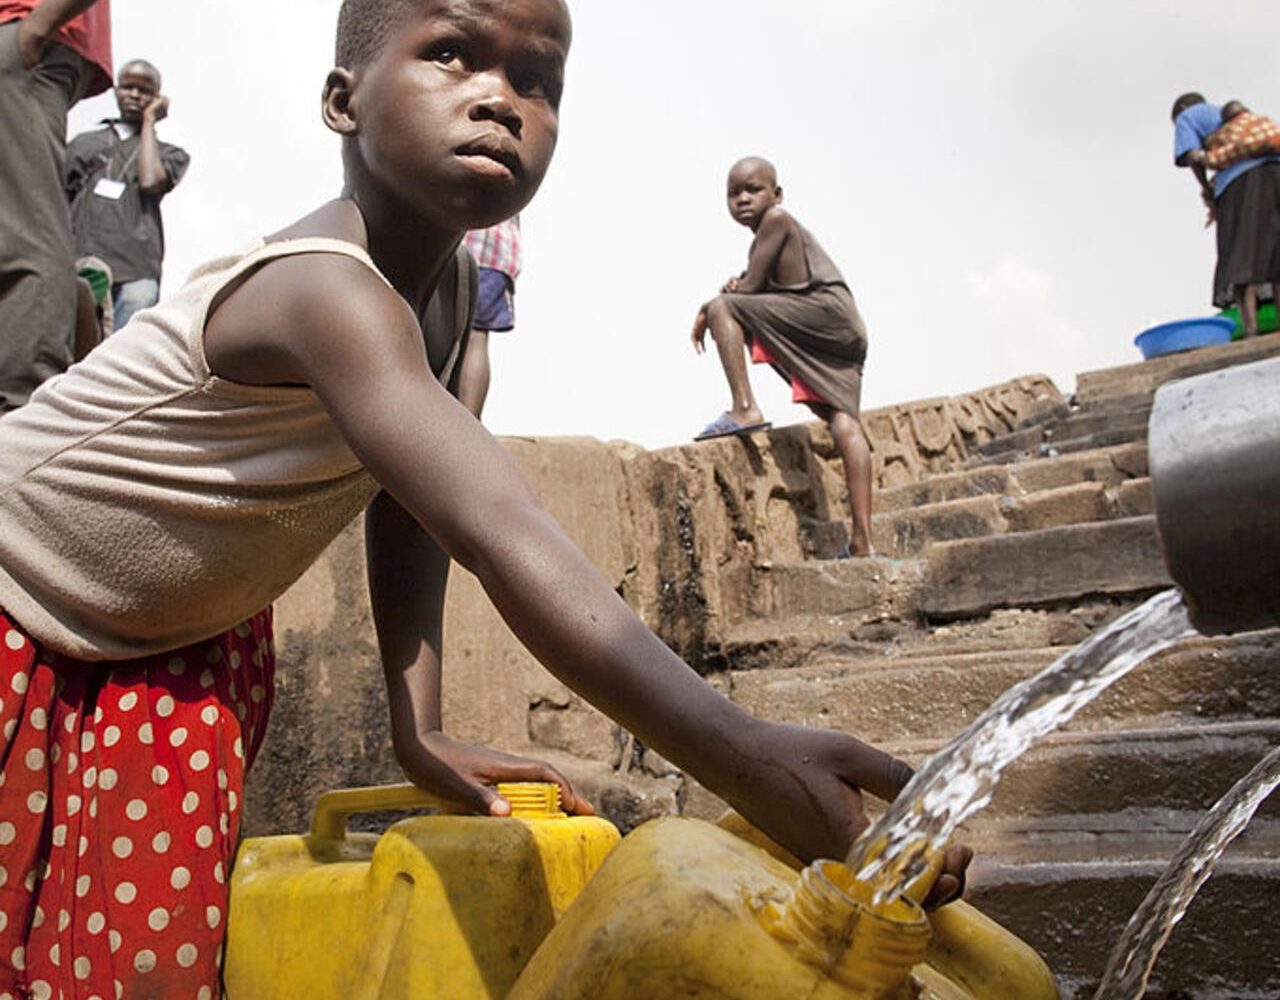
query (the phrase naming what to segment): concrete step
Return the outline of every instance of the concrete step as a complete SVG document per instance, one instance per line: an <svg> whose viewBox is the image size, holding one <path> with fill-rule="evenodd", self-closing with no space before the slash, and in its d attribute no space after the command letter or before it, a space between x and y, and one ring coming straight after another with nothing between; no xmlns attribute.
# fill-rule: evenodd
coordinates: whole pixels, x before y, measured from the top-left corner
<svg viewBox="0 0 1280 1000"><path fill-rule="evenodd" d="M1140 393L1153 393L1164 382L1250 362L1280 354L1280 336L1274 334L1162 357L1129 365L1078 374L1075 398L1082 408L1109 397L1130 396Z"/></svg>
<svg viewBox="0 0 1280 1000"><path fill-rule="evenodd" d="M918 607L921 613L933 621L972 616L1002 605L1021 607L1065 602L1095 594L1135 594L1171 586L1159 547L1154 518L1146 516L934 544L928 549Z"/></svg>
<svg viewBox="0 0 1280 1000"><path fill-rule="evenodd" d="M1059 732L1044 738L1005 771L991 802L981 814L985 823L1039 817L1089 815L1104 823L1107 816L1161 812L1182 813L1206 810L1280 740L1280 719L1219 722L1198 722L1150 729L1109 732ZM941 740L882 742L881 748L916 764L945 745ZM1280 817L1280 798L1274 797L1260 807L1259 816Z"/></svg>
<svg viewBox="0 0 1280 1000"><path fill-rule="evenodd" d="M1147 434L1146 424L1139 427L1119 425L1089 434L1068 438L1055 438L1047 440L1040 448L1039 455L1046 457L1056 457L1104 448L1136 443L1145 443Z"/></svg>
<svg viewBox="0 0 1280 1000"><path fill-rule="evenodd" d="M1149 409L1152 405L1154 390L1139 388L1131 392L1123 392L1093 397L1084 402L1074 395L1069 405L1071 413L1110 414L1125 414L1145 407Z"/></svg>
<svg viewBox="0 0 1280 1000"><path fill-rule="evenodd" d="M966 899L1037 950L1054 972L1065 1000L1091 1000L1114 947L1129 920L1181 844L1181 833L1143 838L1083 837L1073 844L1024 841L1013 854L978 852L970 869ZM1251 827L1229 847L1160 952L1145 997L1149 1000L1259 1000L1280 996L1280 922L1274 919L1275 888L1280 878L1280 838L1273 829L1256 833Z"/></svg>
<svg viewBox="0 0 1280 1000"><path fill-rule="evenodd" d="M896 559L905 559L921 555L929 544L1098 521L1144 516L1155 513L1150 479L1127 480L1116 487L1108 488L1099 483L1083 482L1028 494L993 497L975 497L898 512L873 516L873 540L878 552Z"/></svg>
<svg viewBox="0 0 1280 1000"><path fill-rule="evenodd" d="M903 511L873 515L873 540L877 551L898 559L917 556L931 543L1112 519L1120 512L1115 500L1103 483L1079 482L1024 495L986 495L938 503Z"/></svg>
<svg viewBox="0 0 1280 1000"><path fill-rule="evenodd" d="M1009 464L983 466L931 476L920 482L877 491L873 497L873 511L878 514L901 511L930 504L986 495L1004 495L1017 496L1087 482L1096 482L1108 487L1117 487L1129 479L1146 476L1148 472L1145 442L1054 458L1037 458Z"/></svg>
<svg viewBox="0 0 1280 1000"><path fill-rule="evenodd" d="M728 686L731 698L748 712L778 721L840 729L873 743L907 739L950 739L987 709L1004 691L1048 666L1071 647L890 658L851 659L834 655L826 661L794 669L770 669L730 672ZM1273 680L1280 672L1280 630L1225 638L1194 638L1158 654L1108 690L1069 724L1070 730L1104 732L1213 722L1280 719L1280 692Z"/></svg>
<svg viewBox="0 0 1280 1000"><path fill-rule="evenodd" d="M1066 418L1046 427L1045 440L1051 444L1059 440L1071 440L1098 434L1122 430L1132 435L1134 439L1145 439L1152 404L1149 399L1144 402L1139 402L1124 410L1084 408L1076 411Z"/></svg>
<svg viewBox="0 0 1280 1000"><path fill-rule="evenodd" d="M922 570L921 564L913 560L901 561L879 556L871 558L815 560L800 562L760 562L755 565L756 606L765 619L779 619L799 615L816 616L842 616L862 621L906 617L912 614Z"/></svg>
<svg viewBox="0 0 1280 1000"><path fill-rule="evenodd" d="M1046 429L1044 438L1040 441L1029 445L1017 442L1007 449L992 449L982 455L972 458L965 464L969 467L984 464L1006 464L1024 461L1033 458L1056 458L1065 455L1130 444L1145 444L1147 433L1146 421L1130 423L1108 422L1103 421L1099 429L1085 433L1072 434L1069 427L1058 433L1052 433L1052 429Z"/></svg>
<svg viewBox="0 0 1280 1000"><path fill-rule="evenodd" d="M1137 603L1123 598L1099 598L1064 608L998 608L980 616L931 626L912 619L865 620L861 615L798 616L754 619L735 626L712 648L701 668L704 673L730 670L785 669L824 664L834 660L903 659L920 656L948 656L979 652L1037 649L1042 647L1075 645Z"/></svg>
<svg viewBox="0 0 1280 1000"><path fill-rule="evenodd" d="M1038 524L1059 522L1104 513L1120 513L1096 484L1083 484L1007 502L975 497L884 525L903 526L902 548L909 549L933 541L918 558L887 558L762 562L755 566L756 610L760 618L775 621L795 617L838 617L855 628L867 622L924 617L936 621L978 616L998 607L1023 607L1064 603L1093 595L1140 595L1171 585L1159 549L1153 516L1141 516L1037 528ZM965 530L985 532L980 537L936 542L931 538ZM1136 486L1129 497L1134 506L1144 494ZM1007 533L994 534L1001 524Z"/></svg>
<svg viewBox="0 0 1280 1000"><path fill-rule="evenodd" d="M1117 487L1129 480L1149 476L1147 449L1145 442L1130 442L1118 445L1056 457L1041 457L1005 466L1017 487L1025 494L1085 482L1096 482L1109 487Z"/></svg>
<svg viewBox="0 0 1280 1000"><path fill-rule="evenodd" d="M1034 452L1045 439L1045 431L1048 423L1029 427L996 437L975 447L971 453L975 457L984 458L1013 453Z"/></svg>

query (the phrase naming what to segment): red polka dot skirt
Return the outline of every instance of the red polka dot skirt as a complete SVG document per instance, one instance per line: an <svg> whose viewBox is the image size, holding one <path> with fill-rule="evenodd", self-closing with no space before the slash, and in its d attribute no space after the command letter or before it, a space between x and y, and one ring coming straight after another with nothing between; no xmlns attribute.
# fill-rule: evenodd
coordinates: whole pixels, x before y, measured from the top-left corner
<svg viewBox="0 0 1280 1000"><path fill-rule="evenodd" d="M45 651L0 610L0 1000L138 1000L218 997L229 875L238 838L244 775L264 735L274 688L269 608L224 635L173 652L126 661L87 663Z"/></svg>

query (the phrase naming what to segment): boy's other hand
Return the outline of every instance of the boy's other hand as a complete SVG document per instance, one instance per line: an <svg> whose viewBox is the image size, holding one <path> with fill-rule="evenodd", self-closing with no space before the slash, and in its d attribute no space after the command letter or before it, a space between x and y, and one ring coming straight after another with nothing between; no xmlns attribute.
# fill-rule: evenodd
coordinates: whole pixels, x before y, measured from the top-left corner
<svg viewBox="0 0 1280 1000"><path fill-rule="evenodd" d="M566 778L546 763L453 740L438 731L426 734L412 751L398 753L399 762L408 777L421 788L467 807L477 813L501 817L510 815L510 804L498 794L495 786L501 782L551 782L560 786L561 808L567 813L579 815L595 815L592 805L577 794Z"/></svg>
<svg viewBox="0 0 1280 1000"><path fill-rule="evenodd" d="M890 803L914 775L909 765L847 735L833 731L763 722L763 731L755 741L759 753L742 795L730 803L746 818L805 862L819 857L843 860L853 842L870 825L863 808L862 789ZM942 870L925 904L930 908L952 900L963 891L964 872L973 854L968 848L957 846L947 849Z"/></svg>
<svg viewBox="0 0 1280 1000"><path fill-rule="evenodd" d="M721 293L733 293L737 291L742 277L736 275L729 278L721 288Z"/></svg>
<svg viewBox="0 0 1280 1000"><path fill-rule="evenodd" d="M166 95L160 94L154 97L143 110L143 117L153 123L161 121L167 116L169 108L169 99Z"/></svg>
<svg viewBox="0 0 1280 1000"><path fill-rule="evenodd" d="M708 318L707 304L703 304L699 311L693 327L691 339L696 353L701 354L705 352L705 338L707 330Z"/></svg>

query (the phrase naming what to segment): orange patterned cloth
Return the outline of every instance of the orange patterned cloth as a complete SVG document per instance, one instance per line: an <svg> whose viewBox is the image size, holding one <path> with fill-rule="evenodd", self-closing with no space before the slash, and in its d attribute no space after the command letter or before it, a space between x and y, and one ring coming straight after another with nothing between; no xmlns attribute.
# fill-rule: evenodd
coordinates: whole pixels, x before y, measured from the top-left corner
<svg viewBox="0 0 1280 1000"><path fill-rule="evenodd" d="M1209 135L1204 141L1203 147L1206 151L1205 164L1216 171L1240 160L1259 156L1280 155L1280 125L1265 116L1246 111L1238 114Z"/></svg>
<svg viewBox="0 0 1280 1000"><path fill-rule="evenodd" d="M82 662L45 650L0 609L0 996L11 1000L183 998L209 1000L218 997L229 878L241 820L244 775L262 740L272 700L271 612L269 608L224 635L171 652L124 661Z"/></svg>

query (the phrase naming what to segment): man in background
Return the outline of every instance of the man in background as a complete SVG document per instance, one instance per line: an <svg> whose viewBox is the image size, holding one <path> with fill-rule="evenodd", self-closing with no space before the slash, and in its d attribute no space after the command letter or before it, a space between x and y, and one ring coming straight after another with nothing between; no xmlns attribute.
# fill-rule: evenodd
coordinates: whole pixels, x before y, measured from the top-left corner
<svg viewBox="0 0 1280 1000"><path fill-rule="evenodd" d="M110 0L0 0L0 413L20 407L39 384L71 363L77 300L77 285L70 218L63 190L67 112L80 99L111 87Z"/></svg>
<svg viewBox="0 0 1280 1000"><path fill-rule="evenodd" d="M78 135L69 145L66 167L66 193L70 204L77 255L98 257L110 267L113 328L123 327L135 312L158 302L164 245L160 201L181 180L190 162L185 149L158 140L155 126L168 115L169 99L161 93L161 72L146 60L136 59L125 64L118 73L115 91L120 117L106 120L101 128Z"/></svg>

